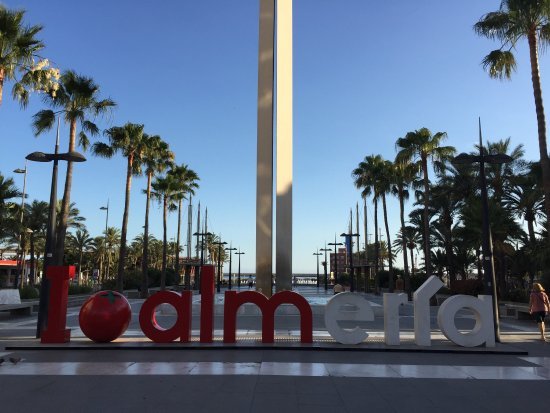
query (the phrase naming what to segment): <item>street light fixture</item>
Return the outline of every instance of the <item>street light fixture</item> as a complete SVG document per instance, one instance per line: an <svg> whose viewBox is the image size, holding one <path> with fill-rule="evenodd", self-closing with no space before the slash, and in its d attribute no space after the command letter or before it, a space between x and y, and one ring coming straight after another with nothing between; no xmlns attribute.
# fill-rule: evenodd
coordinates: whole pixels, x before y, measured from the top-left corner
<svg viewBox="0 0 550 413"><path fill-rule="evenodd" d="M236 251L237 249L238 248L231 247L229 248L225 248L226 251L229 251L229 280L228 289L231 290L232 288L232 273L231 275L232 267L232 251Z"/></svg>
<svg viewBox="0 0 550 413"><path fill-rule="evenodd" d="M317 269L316 283L316 287L319 288L319 256L324 254L320 253L318 248L316 253L313 253L313 255L317 257L317 264L316 271Z"/></svg>
<svg viewBox="0 0 550 413"><path fill-rule="evenodd" d="M335 286L338 282L338 262L337 264L338 258L338 246L342 246L344 244L342 243L337 243L336 240L336 234L335 237L335 241L334 243L330 243L327 245L334 246L335 268L334 266L335 270L334 273L335 273L334 277L335 281L334 280Z"/></svg>
<svg viewBox="0 0 550 413"><path fill-rule="evenodd" d="M241 281L241 255L245 254L245 252L241 252L239 248L239 252L238 252L234 254L238 255L238 288L240 291Z"/></svg>
<svg viewBox="0 0 550 413"><path fill-rule="evenodd" d="M346 243L349 236L350 242L350 246L349 250L350 256L349 264L350 268L350 291L353 292L355 291L354 275L353 256L353 237L357 237L359 241L359 234L357 233L353 233L349 232L351 233L344 233L340 234L340 236L345 237Z"/></svg>
<svg viewBox="0 0 550 413"><path fill-rule="evenodd" d="M455 157L451 162L454 165L469 165L475 163L479 163L480 177L480 183L482 206L482 244L484 279L484 294L492 296L494 327L495 341L500 342L500 331L496 281L494 267L492 239L489 218L489 214L487 185L485 171L485 164L500 164L512 162L513 158L505 154L487 154L483 148L481 127L481 123L479 118L479 155L474 155L462 153Z"/></svg>
<svg viewBox="0 0 550 413"><path fill-rule="evenodd" d="M324 252L324 265L323 263L324 271L324 288L326 292L328 289L328 284L327 265L327 251L332 251L332 249L330 248L326 248L326 241L325 243L325 248L321 249L320 251Z"/></svg>
<svg viewBox="0 0 550 413"><path fill-rule="evenodd" d="M43 268L43 274L41 283L36 338L40 338L42 331L45 327L45 323L47 318L49 303L49 281L46 276L48 266L53 265L55 244L56 210L56 203L58 164L59 160L63 160L71 162L82 162L87 159L81 154L73 151L59 154L59 133L60 119L58 119L55 149L53 154L38 152L34 152L26 156L27 160L38 162L48 162L53 161L48 221L46 232L46 238Z"/></svg>
<svg viewBox="0 0 550 413"><path fill-rule="evenodd" d="M24 269L23 260L23 248L22 244L23 240L22 234L22 230L24 215L24 203L26 188L27 167L27 162L25 161L25 169L18 168L12 171L15 173L24 175L23 190L21 200L21 208L20 221L19 238L18 247L16 255L16 262L18 257L21 253L20 265L20 269L17 273L14 285L14 288L18 288L19 283L19 279L23 280L23 277L22 277Z"/></svg>
<svg viewBox="0 0 550 413"><path fill-rule="evenodd" d="M218 242L213 242L211 243L218 246L218 269L217 288L217 289L218 294L221 290L221 253L222 247L223 245L227 245L227 242L226 242L216 241Z"/></svg>

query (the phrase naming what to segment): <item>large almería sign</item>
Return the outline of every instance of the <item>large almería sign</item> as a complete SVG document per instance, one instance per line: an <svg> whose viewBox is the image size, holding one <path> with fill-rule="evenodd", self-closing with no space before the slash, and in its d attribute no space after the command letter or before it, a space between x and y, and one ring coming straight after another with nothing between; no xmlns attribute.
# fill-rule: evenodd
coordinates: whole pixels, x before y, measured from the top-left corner
<svg viewBox="0 0 550 413"><path fill-rule="evenodd" d="M456 295L447 299L438 309L437 320L441 332L451 341L459 346L470 347L484 345L488 347L495 347L491 297ZM274 319L277 308L283 304L293 304L298 310L300 315L301 343L313 343L312 311L311 306L303 296L291 291L278 292L269 298L256 291L225 291L223 343L236 343L236 329L238 310L243 304L252 303L258 306L262 315L262 343L274 343ZM139 316L140 327L146 337L155 343L186 342L191 341L192 292L161 291L146 299L141 308ZM94 296L82 306L79 318L81 329L88 338L99 342L109 342L121 336L130 322L131 312L127 300L120 294L113 292L101 292L96 294L99 298L99 305L94 305ZM374 312L370 303L357 293L342 293L330 298L325 309L325 326L335 341L344 344L360 344L368 337L368 332L361 328L347 329L340 326L338 322L342 320L374 321ZM50 302L47 327L41 334L41 343L65 343L70 341L70 330L66 328L67 301L69 280L74 276L74 267L48 267L48 276L50 283ZM414 333L416 345L431 346L430 311L429 299L444 285L437 277L432 276L413 294L414 314ZM203 266L201 277L200 332L200 343L212 343L214 336L214 266ZM400 345L399 307L408 301L405 294L386 293L383 298L384 332L386 345ZM176 322L169 328L163 328L158 324L155 316L157 307L167 303L176 309ZM475 327L469 331L460 331L455 324L455 315L462 309L469 309L475 315Z"/></svg>

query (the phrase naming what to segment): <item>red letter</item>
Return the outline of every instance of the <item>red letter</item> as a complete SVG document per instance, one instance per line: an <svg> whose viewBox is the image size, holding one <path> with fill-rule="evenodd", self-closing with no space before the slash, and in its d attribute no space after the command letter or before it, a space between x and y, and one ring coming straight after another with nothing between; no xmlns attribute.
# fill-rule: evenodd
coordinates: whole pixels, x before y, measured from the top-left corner
<svg viewBox="0 0 550 413"><path fill-rule="evenodd" d="M191 315L192 291L185 291L180 294L170 291L160 291L147 299L143 304L140 311L139 318L140 326L144 334L153 341L159 343L171 343L179 337L181 342L189 342L191 330ZM158 325L155 314L155 310L159 305L164 303L168 303L176 309L177 317L175 324L170 329L165 329Z"/></svg>
<svg viewBox="0 0 550 413"><path fill-rule="evenodd" d="M235 343L236 339L236 319L238 308L243 304L248 302L256 304L260 309L262 313L262 343L274 343L274 317L277 307L282 304L294 304L298 309L300 313L301 333L301 343L312 343L312 313L310 305L304 297L292 291L282 291L275 294L269 299L264 295L258 292L248 291L238 293L234 291L225 291L224 318L224 343Z"/></svg>
<svg viewBox="0 0 550 413"><path fill-rule="evenodd" d="M200 343L213 343L214 312L214 265L203 265L200 271L201 305L200 330Z"/></svg>
<svg viewBox="0 0 550 413"><path fill-rule="evenodd" d="M65 343L70 341L70 329L66 329L66 320L68 293L69 280L75 276L75 266L48 266L46 275L50 284L47 325L41 334L41 343Z"/></svg>

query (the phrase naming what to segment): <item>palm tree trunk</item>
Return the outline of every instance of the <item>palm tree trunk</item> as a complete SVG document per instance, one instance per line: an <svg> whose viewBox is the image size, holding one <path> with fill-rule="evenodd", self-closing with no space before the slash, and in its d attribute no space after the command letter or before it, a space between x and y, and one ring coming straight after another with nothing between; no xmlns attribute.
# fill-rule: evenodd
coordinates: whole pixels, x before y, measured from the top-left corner
<svg viewBox="0 0 550 413"><path fill-rule="evenodd" d="M3 89L5 74L5 69L2 67L0 67L0 105L1 107L3 96Z"/></svg>
<svg viewBox="0 0 550 413"><path fill-rule="evenodd" d="M30 233L30 256L31 254L30 263L30 274L29 278L30 282L30 285L33 286L35 285L35 248L34 237L34 233Z"/></svg>
<svg viewBox="0 0 550 413"><path fill-rule="evenodd" d="M168 205L166 194L163 199L163 245L162 258L161 281L160 279L161 284L160 286L161 290L165 290L166 284L166 278L167 256L167 208L168 210L167 203Z"/></svg>
<svg viewBox="0 0 550 413"><path fill-rule="evenodd" d="M388 221L387 213L386 200L385 194L382 194L383 212L387 241L389 269L389 281L388 285L390 294L394 289L394 284L393 263L393 259L390 235Z"/></svg>
<svg viewBox="0 0 550 413"><path fill-rule="evenodd" d="M63 265L64 261L65 239L68 221L70 206L70 197L72 182L73 162L67 162L67 169L63 197L61 207L59 223L57 231L55 259L56 265ZM76 120L72 119L70 123L69 153L70 152L75 150L76 128Z"/></svg>
<svg viewBox="0 0 550 413"><path fill-rule="evenodd" d="M380 289L379 268L379 250L380 248L378 240L378 216L377 218L378 208L377 199L375 195L374 199L375 213L374 211L375 239L375 294L378 295L380 294Z"/></svg>
<svg viewBox="0 0 550 413"><path fill-rule="evenodd" d="M424 244L425 266L426 275L429 276L431 272L430 242L429 237L429 196L430 198L429 187L428 171L427 162L427 157L423 155L421 160L424 179L424 216Z"/></svg>
<svg viewBox="0 0 550 413"><path fill-rule="evenodd" d="M82 277L82 268L81 270L82 265L83 251L81 247L79 254L79 270L77 282L77 285L80 285Z"/></svg>
<svg viewBox="0 0 550 413"><path fill-rule="evenodd" d="M415 273L414 258L414 247L412 248L410 248L411 266L411 273L414 278Z"/></svg>
<svg viewBox="0 0 550 413"><path fill-rule="evenodd" d="M456 271L454 265L452 242L452 217L450 211L446 210L444 215L445 231L445 247L447 263L447 268L450 281L450 286L451 290L452 290L456 281Z"/></svg>
<svg viewBox="0 0 550 413"><path fill-rule="evenodd" d="M533 246L536 240L534 228L534 220L530 217L526 216L526 219L528 228L529 240Z"/></svg>
<svg viewBox="0 0 550 413"><path fill-rule="evenodd" d="M178 212L177 238L176 249L175 258L176 262L175 263L176 280L179 284L180 278L179 254L180 247L180 243L181 223L181 215L182 203L182 199L179 199Z"/></svg>
<svg viewBox="0 0 550 413"><path fill-rule="evenodd" d="M402 237L403 263L404 261L404 283L405 291L408 295L408 299L411 300L410 276L408 268L407 245L404 214L404 192L403 187L400 183L398 186L398 191L400 210L401 231Z"/></svg>
<svg viewBox="0 0 550 413"><path fill-rule="evenodd" d="M123 293L123 278L125 265L126 249L126 243L128 220L130 201L130 195L132 179L133 165L133 155L129 155L127 162L127 176L126 181L125 204L121 233L121 237L119 253L119 257L117 277L117 290L121 293Z"/></svg>
<svg viewBox="0 0 550 413"><path fill-rule="evenodd" d="M149 226L150 197L151 191L151 187L152 173L148 173L147 176L146 203L145 219L144 230L143 247L142 262L142 277L141 292L140 294L141 298L148 298L148 264Z"/></svg>
<svg viewBox="0 0 550 413"><path fill-rule="evenodd" d="M548 152L546 138L546 129L544 109L539 68L536 28L534 26L529 32L528 39L530 54L531 71L533 88L536 111L538 127L539 148L542 173L544 198L546 215L550 218L550 160L548 156ZM547 230L550 234L550 219L547 219Z"/></svg>

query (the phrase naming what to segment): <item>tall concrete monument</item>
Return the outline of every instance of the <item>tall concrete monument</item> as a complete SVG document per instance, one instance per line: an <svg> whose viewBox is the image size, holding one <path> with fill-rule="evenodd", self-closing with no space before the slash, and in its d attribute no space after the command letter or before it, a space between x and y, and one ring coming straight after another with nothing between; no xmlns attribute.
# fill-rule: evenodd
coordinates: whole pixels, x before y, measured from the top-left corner
<svg viewBox="0 0 550 413"><path fill-rule="evenodd" d="M292 0L260 0L259 35L258 92L257 162L256 254L256 287L266 295L271 297L272 287L273 241L273 160L274 140L276 144L276 268L276 291L291 289L292 269L292 105ZM273 119L275 114L276 119L274 136ZM276 90L275 109L274 106L274 90Z"/></svg>

